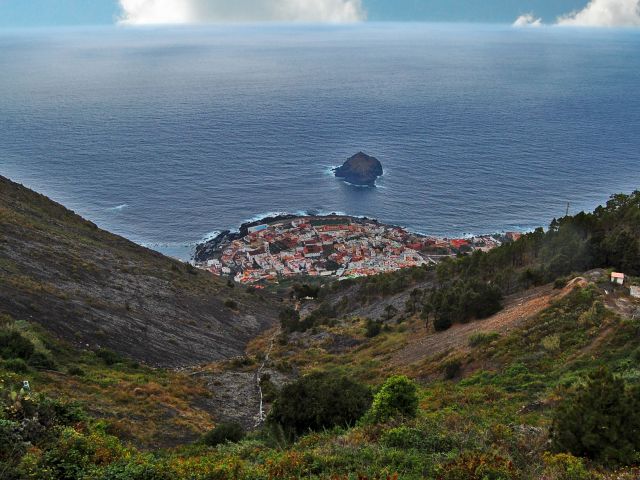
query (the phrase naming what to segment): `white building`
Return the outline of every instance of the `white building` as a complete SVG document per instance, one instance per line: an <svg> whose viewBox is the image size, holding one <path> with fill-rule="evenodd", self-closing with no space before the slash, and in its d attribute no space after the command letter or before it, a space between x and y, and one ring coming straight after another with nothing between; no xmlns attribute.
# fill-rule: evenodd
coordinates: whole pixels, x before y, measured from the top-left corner
<svg viewBox="0 0 640 480"><path fill-rule="evenodd" d="M611 282L619 285L623 285L624 283L625 275L622 273L616 272L612 272L611 275Z"/></svg>

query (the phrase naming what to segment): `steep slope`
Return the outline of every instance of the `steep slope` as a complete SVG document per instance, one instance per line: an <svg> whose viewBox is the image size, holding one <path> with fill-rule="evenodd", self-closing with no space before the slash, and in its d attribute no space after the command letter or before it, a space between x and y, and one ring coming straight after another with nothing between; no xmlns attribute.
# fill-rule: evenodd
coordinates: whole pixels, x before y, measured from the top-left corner
<svg viewBox="0 0 640 480"><path fill-rule="evenodd" d="M169 258L105 231L51 200L0 176L0 311L15 318L37 322L53 333L79 346L92 348L105 347L150 365L177 367L208 362L243 354L245 343L276 320L277 310L268 296L235 287L181 262Z"/></svg>

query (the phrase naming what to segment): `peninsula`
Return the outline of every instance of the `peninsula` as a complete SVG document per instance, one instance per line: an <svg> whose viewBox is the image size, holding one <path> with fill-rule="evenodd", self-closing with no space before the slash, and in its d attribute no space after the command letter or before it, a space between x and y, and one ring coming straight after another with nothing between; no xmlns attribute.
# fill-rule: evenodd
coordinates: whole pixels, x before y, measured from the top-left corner
<svg viewBox="0 0 640 480"><path fill-rule="evenodd" d="M326 277L338 280L373 275L405 268L438 263L444 258L476 250L486 251L516 238L520 234L489 235L460 239L436 238L410 232L401 227L382 224L375 220L334 214L325 216L309 216L281 215L243 224L238 232L225 231L213 239L197 246L194 257L195 265L218 275L230 277L238 282L246 284L272 283L288 277L297 276Z"/></svg>
<svg viewBox="0 0 640 480"><path fill-rule="evenodd" d="M334 168L335 176L339 178L343 178L346 182L360 186L374 186L377 178L383 174L383 169L379 160L362 152L360 152L351 157L340 167Z"/></svg>

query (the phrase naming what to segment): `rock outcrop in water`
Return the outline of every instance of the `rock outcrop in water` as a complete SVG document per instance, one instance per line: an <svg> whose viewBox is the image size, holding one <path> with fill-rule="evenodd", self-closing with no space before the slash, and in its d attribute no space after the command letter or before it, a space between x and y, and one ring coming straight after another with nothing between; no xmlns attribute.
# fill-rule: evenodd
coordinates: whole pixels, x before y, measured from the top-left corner
<svg viewBox="0 0 640 480"><path fill-rule="evenodd" d="M381 163L374 157L367 155L362 152L360 152L349 158L342 166L335 169L335 176L343 179L349 183L361 186L374 186L377 178L383 174L383 169Z"/></svg>

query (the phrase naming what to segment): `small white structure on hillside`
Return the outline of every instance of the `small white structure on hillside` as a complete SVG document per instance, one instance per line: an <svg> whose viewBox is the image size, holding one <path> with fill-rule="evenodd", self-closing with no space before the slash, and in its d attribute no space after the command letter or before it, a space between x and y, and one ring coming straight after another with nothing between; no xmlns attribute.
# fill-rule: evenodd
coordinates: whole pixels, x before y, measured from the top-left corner
<svg viewBox="0 0 640 480"><path fill-rule="evenodd" d="M619 285L623 285L624 283L625 275L622 273L616 272L612 272L611 275L611 282Z"/></svg>
<svg viewBox="0 0 640 480"><path fill-rule="evenodd" d="M640 298L640 286L631 286L630 289L630 294L631 296L636 298Z"/></svg>

